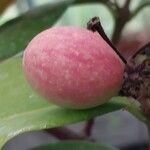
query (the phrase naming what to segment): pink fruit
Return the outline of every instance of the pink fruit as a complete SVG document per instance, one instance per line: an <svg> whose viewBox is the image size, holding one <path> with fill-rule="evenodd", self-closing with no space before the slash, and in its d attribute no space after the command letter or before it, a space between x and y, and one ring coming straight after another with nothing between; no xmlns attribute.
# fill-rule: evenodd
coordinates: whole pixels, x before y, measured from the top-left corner
<svg viewBox="0 0 150 150"><path fill-rule="evenodd" d="M123 80L124 64L118 56L108 44L98 34L93 32L86 29L79 28L75 27L55 27L42 32L35 37L29 44L26 49L24 53L23 62L23 66L26 77L29 82L34 89L38 91L41 95L45 96L49 101L62 106L72 108L81 109L85 108L89 108L100 105L108 100L113 96L117 94L121 86Z"/></svg>

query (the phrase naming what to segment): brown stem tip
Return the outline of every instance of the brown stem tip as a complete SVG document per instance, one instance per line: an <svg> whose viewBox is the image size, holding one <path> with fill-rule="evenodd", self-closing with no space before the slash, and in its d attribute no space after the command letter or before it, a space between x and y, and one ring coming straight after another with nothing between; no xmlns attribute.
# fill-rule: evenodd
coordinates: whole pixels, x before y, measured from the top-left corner
<svg viewBox="0 0 150 150"><path fill-rule="evenodd" d="M117 49L112 43L109 39L105 33L100 21L99 17L95 17L91 19L87 24L87 29L88 29L94 32L97 31L100 35L112 48L117 54L124 63L127 64L127 61L126 60Z"/></svg>

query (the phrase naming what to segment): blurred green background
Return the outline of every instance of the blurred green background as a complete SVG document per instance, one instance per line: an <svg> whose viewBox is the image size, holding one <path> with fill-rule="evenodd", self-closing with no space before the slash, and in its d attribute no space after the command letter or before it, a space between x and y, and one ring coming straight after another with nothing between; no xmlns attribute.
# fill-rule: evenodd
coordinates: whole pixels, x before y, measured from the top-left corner
<svg viewBox="0 0 150 150"><path fill-rule="evenodd" d="M98 4L85 4L83 5L79 5L68 8L68 9L64 14L59 21L57 21L56 25L74 25L84 27L86 27L86 22L94 16L99 16L101 19L102 24L108 36L111 37L112 32L114 23L113 24L113 19L111 14L107 8L102 4L96 5ZM14 18L20 14L25 12L37 6L46 4L50 4L57 1L58 0L17 0L17 2L10 6L3 14L0 19L0 24L2 24L10 19ZM131 30L134 32L141 30L146 27L148 31L150 25L149 16L150 8L148 7L144 9L136 16L136 17L129 22L128 23L125 29L126 30ZM130 6L131 9L134 9L138 4L142 0L134 0ZM124 1L124 0L120 1L118 1L120 5L122 5Z"/></svg>

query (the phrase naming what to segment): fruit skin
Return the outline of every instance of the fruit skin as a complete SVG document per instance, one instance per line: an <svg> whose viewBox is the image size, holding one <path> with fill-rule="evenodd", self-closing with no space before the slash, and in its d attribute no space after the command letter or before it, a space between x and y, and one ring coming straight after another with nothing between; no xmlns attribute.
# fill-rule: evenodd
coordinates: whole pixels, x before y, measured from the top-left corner
<svg viewBox="0 0 150 150"><path fill-rule="evenodd" d="M58 105L70 108L82 109L94 107L99 105L105 102L117 94L120 89L123 80L124 64L118 56L108 44L98 34L88 30L76 27L71 27L55 27L44 31L36 36L29 44L26 49L24 53L23 60L23 66L26 78L34 89L38 91L42 95L48 99L49 101Z"/></svg>

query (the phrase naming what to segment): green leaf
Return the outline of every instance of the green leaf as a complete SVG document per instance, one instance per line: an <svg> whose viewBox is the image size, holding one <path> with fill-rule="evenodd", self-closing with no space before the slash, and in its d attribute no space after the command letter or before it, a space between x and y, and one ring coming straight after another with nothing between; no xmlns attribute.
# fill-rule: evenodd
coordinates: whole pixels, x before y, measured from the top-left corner
<svg viewBox="0 0 150 150"><path fill-rule="evenodd" d="M31 149L32 150L117 150L116 148L100 144L90 143L92 142L78 141L62 141L64 142L60 142L55 144L51 144L35 148Z"/></svg>
<svg viewBox="0 0 150 150"><path fill-rule="evenodd" d="M38 33L43 30L53 25L58 19L66 9L70 2L58 2L53 4L45 6L41 6L40 8L36 8L26 13L21 16L14 19L6 23L0 27L0 60L3 60L21 51L26 47L28 42Z"/></svg>
<svg viewBox="0 0 150 150"><path fill-rule="evenodd" d="M73 123L89 119L93 117L105 114L109 112L115 111L124 107L128 108L129 106L133 112L133 109L137 115L138 114L129 102L125 98L121 97L115 97L107 103L97 107L89 109L81 110L66 109L52 104L48 102L41 97L32 90L28 84L27 84L23 74L22 67L21 59L17 58L12 58L5 61L0 64L0 148L11 138L17 135L26 131L29 131L61 126L67 124Z"/></svg>

